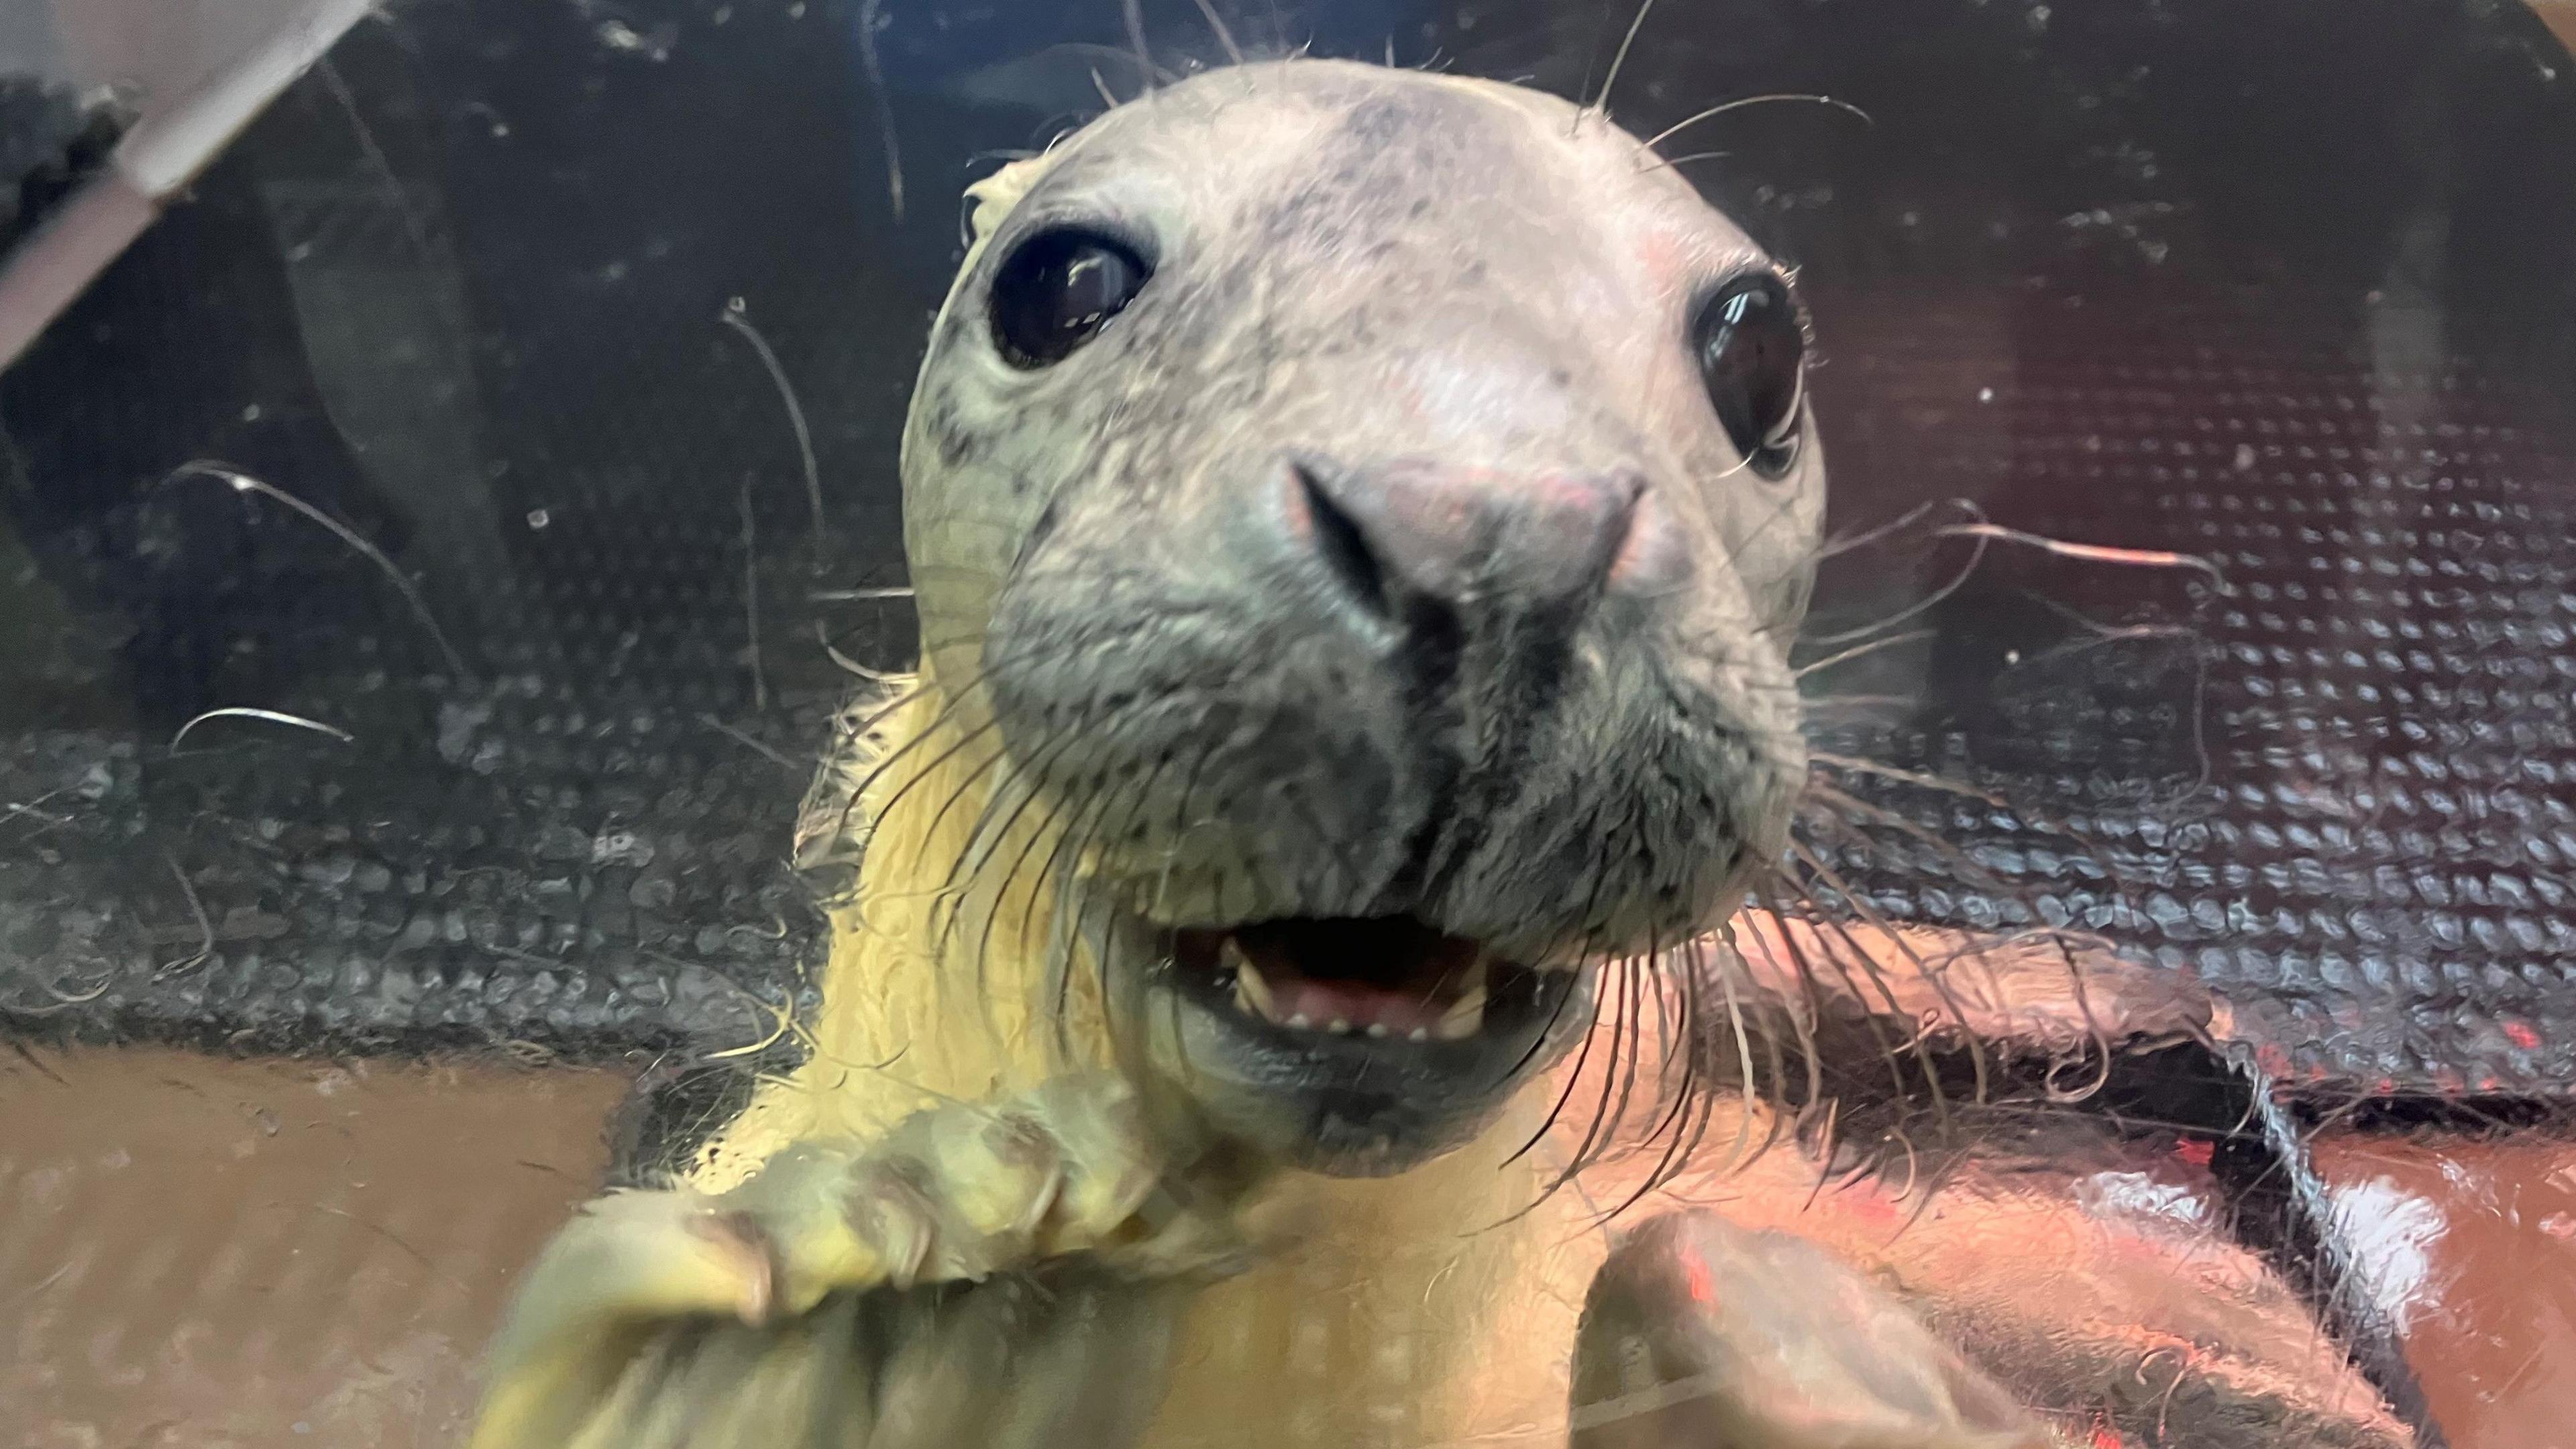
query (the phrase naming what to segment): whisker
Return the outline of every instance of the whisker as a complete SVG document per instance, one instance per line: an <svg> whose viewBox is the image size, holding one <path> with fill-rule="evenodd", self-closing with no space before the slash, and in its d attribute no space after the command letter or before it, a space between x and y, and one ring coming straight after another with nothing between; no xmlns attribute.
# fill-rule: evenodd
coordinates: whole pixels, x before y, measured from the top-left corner
<svg viewBox="0 0 2576 1449"><path fill-rule="evenodd" d="M1145 94L1150 95L1155 92L1155 78L1159 70L1154 62L1146 40L1141 8L1141 0L1123 0L1122 13L1127 35L1142 76Z"/></svg>
<svg viewBox="0 0 2576 1449"><path fill-rule="evenodd" d="M1928 595L1894 614L1864 626L1799 640L1802 645L1830 646L1864 638L1927 612L1954 595L1965 586L1984 560L1989 541L1980 535L1976 540L1969 557L1951 577Z"/></svg>
<svg viewBox="0 0 2576 1449"><path fill-rule="evenodd" d="M1148 90L1157 81L1168 84L1178 82L1180 76L1167 68L1140 58L1139 51L1091 42L1067 41L1051 44L1031 53L1040 57L1060 52L1076 56L1112 61L1137 69ZM1111 100L1112 108L1121 103Z"/></svg>
<svg viewBox="0 0 2576 1449"><path fill-rule="evenodd" d="M1210 0L1195 0L1196 5L1232 63L1239 66L1245 63L1245 55L1228 28L1220 17Z"/></svg>
<svg viewBox="0 0 2576 1449"><path fill-rule="evenodd" d="M762 741L741 728L723 720L711 713L701 712L698 716L699 722L724 735L790 772L801 772L807 768L776 748Z"/></svg>
<svg viewBox="0 0 2576 1449"><path fill-rule="evenodd" d="M1874 120L1860 107L1828 95L1796 93L1774 93L1736 99L1709 107L1665 129L1643 143L1649 152L1680 131L1719 115L1756 105L1780 102L1800 102L1818 104L1841 110L1858 117L1866 123L1874 125Z"/></svg>
<svg viewBox="0 0 2576 1449"><path fill-rule="evenodd" d="M1529 1139L1505 1158L1506 1165L1517 1161L1534 1149L1552 1132L1561 1113L1568 1104L1580 1081L1598 1031L1600 1012L1600 994L1596 992L1591 999L1591 1020L1585 1030L1575 1061L1565 1077L1565 1085L1542 1123ZM1541 1194L1541 1199L1553 1191L1552 1187ZM1605 975L1609 964L1605 962L1602 969Z"/></svg>
<svg viewBox="0 0 2576 1449"><path fill-rule="evenodd" d="M1882 710L1915 706L1921 703L1920 696L1886 694L1856 694L1848 695L1813 696L1803 699L1802 703L1810 714L1821 712L1845 712L1858 713L1871 710Z"/></svg>
<svg viewBox="0 0 2576 1449"><path fill-rule="evenodd" d="M1576 119L1577 127L1586 108L1607 118L1609 97L1640 31L1655 5L1656 0L1642 0L1617 50L1600 89L1588 107L1578 109Z"/></svg>
<svg viewBox="0 0 2576 1449"><path fill-rule="evenodd" d="M1143 1042L1122 1042L1117 1029L1119 1014L1113 1002L1114 984L1109 971L1112 955L1106 934L1115 924L1105 913L1108 902L1105 890L1084 890L1073 911L1069 939L1077 947L1084 939L1083 926L1095 906L1105 909L1101 925L1104 937L1092 950L1095 980L1113 1055L1128 1068L1131 1079L1143 1079L1142 1064ZM1107 821L1106 805L1088 828L1089 836L1074 854L1077 862L1098 842L1109 838L1098 828ZM1179 993L1168 993L1165 1003L1172 1016L1174 1041L1185 1041L1185 1034L1179 1030ZM1059 885L1060 898L1075 891L1079 870L1069 870ZM1071 963L1068 952L1064 969L1065 990L1069 990ZM1059 1021L1065 1016L1065 997L1060 993L1057 1013ZM1130 803L1141 808L1143 797L1140 793ZM1103 801L1115 798L1108 795L1104 780Z"/></svg>
<svg viewBox="0 0 2576 1449"><path fill-rule="evenodd" d="M931 686L926 677L916 675L892 679L882 696L865 702L876 707L853 719L863 700L854 699L835 715L830 743L799 810L794 857L802 866L822 844L847 840L850 814L857 804L856 786L847 772L851 767L867 763L875 732L895 714L921 699ZM820 830L818 816L828 810L837 817L831 831ZM851 797L836 804L832 803L846 786Z"/></svg>
<svg viewBox="0 0 2576 1449"><path fill-rule="evenodd" d="M1623 975L1623 1016L1628 1044L1624 1059L1618 1059L1621 1078L1616 1104L1611 1110L1603 1135L1603 1148L1606 1153L1614 1145L1620 1125L1625 1122L1645 1048L1644 995L1654 956L1654 946L1651 934L1645 955L1631 958Z"/></svg>
<svg viewBox="0 0 2576 1449"><path fill-rule="evenodd" d="M1067 811L1050 803L1034 826L996 888L973 952L980 991L988 980L992 936L1024 869L1040 844L1052 841L1060 843L1072 828ZM1055 1016L1059 1049L1069 1061L1073 1055L1069 1037L1062 988L1056 988ZM1059 974L1059 964L1051 951L1048 972L1051 978ZM1072 814L1088 807L1087 797L1074 802ZM1030 909L1043 888L1042 884L1032 886ZM1022 943L1025 947L1028 925L1024 918ZM1035 802L1040 795L1033 789L1027 799ZM1054 859L1051 847L1048 859Z"/></svg>
<svg viewBox="0 0 2576 1449"><path fill-rule="evenodd" d="M898 681L906 676L906 671L877 669L860 664L837 648L820 619L813 621L818 645L833 664L847 673L873 684L886 684Z"/></svg>
<svg viewBox="0 0 2576 1449"><path fill-rule="evenodd" d="M1858 893L1809 846L1792 843L1792 854L1907 958L1942 998L1969 1044L1980 1101L1988 1090L1986 1061L1970 1021L1932 969L1904 938L1899 930ZM1908 1016L1877 968L1875 958L1836 920L1827 921L1859 957L1893 1016ZM1934 1100L1936 1114L1947 1123L1947 1105L1924 1033L1918 1029L1911 1044Z"/></svg>
<svg viewBox="0 0 2576 1449"><path fill-rule="evenodd" d="M1824 1006L1815 975L1802 958L1793 953L1792 960L1803 999L1803 1014L1792 1012L1797 1023L1806 1079L1806 1094L1801 1108L1811 1108L1824 1098L1822 1050L1814 1035L1815 1024L1822 1020ZM1773 884L1791 884L1777 869L1762 884L1757 897L1774 923L1790 919L1770 890ZM1779 1062L1774 1059L1775 1085L1785 1090L1787 1084ZM1741 947L1736 951L1741 961Z"/></svg>
<svg viewBox="0 0 2576 1449"><path fill-rule="evenodd" d="M1025 945L1036 901L1051 890L1051 926L1041 989L1048 1003L1052 1038L1061 1057L1070 1063L1080 1057L1071 1035L1071 996L1075 965L1087 941L1084 927L1090 900L1088 893L1077 899L1077 869L1056 875L1053 862L1068 845L1076 863L1090 846L1089 820L1096 805L1104 810L1110 798L1106 789L1094 789L1078 797L1070 810L1062 813L1056 845L1032 887L1021 931ZM1112 984L1108 976L1108 942L1104 939L1093 951L1096 980L1112 1057L1122 1057L1126 1049L1117 1036L1117 1015L1111 997Z"/></svg>
<svg viewBox="0 0 2576 1449"><path fill-rule="evenodd" d="M1938 532L1944 536L1979 537L2031 547L2057 556L2126 566L2197 571L2223 587L2226 575L2215 562L2203 556L2163 550L2140 549L2069 542L1988 522L1947 526Z"/></svg>
<svg viewBox="0 0 2576 1449"><path fill-rule="evenodd" d="M927 867L942 823L951 809L969 793L973 793L986 772L1000 766L991 789L984 791L984 802L965 842L960 847L942 883L930 893L926 907L934 925L930 953L937 958L965 902L958 888L960 873L968 870L980 829L1014 769L1008 748L998 744L982 762L972 767L950 789L921 831L923 856L919 863Z"/></svg>
<svg viewBox="0 0 2576 1449"><path fill-rule="evenodd" d="M1682 1078L1666 1117L1648 1133L1646 1140L1649 1144L1672 1132L1655 1167L1643 1178L1639 1187L1608 1216L1615 1218L1666 1182L1688 1162L1690 1153L1696 1149L1696 1139L1689 1130L1689 1116L1694 1107L1703 1109L1700 1131L1704 1132L1708 1113L1714 1111L1715 1094L1697 1091L1697 1052L1690 1047L1695 983L1686 979L1678 995L1679 1039L1684 1045L1678 1053ZM1667 1035L1665 1048L1668 1063L1673 1055L1671 1035ZM1690 948L1688 944L1677 950L1687 953Z"/></svg>
<svg viewBox="0 0 2576 1449"><path fill-rule="evenodd" d="M1894 811L1872 803L1819 780L1809 780L1800 821L1841 827L1863 844L1876 843L1857 829L1848 816L1857 814L1926 846L1961 874L1962 881L1999 894L2012 888L2009 883L1939 834ZM1803 808L1809 802L1833 814Z"/></svg>
<svg viewBox="0 0 2576 1449"><path fill-rule="evenodd" d="M1489 1090L1515 1079L1535 1061L1555 1035L1562 1022L1565 1010L1574 993L1570 990L1561 995L1556 1006L1550 1013L1549 1021L1514 1064L1486 1084Z"/></svg>
<svg viewBox="0 0 2576 1449"><path fill-rule="evenodd" d="M1930 514L1944 508L1958 508L1980 521L1985 517L1981 507L1970 499L1961 496L1921 503L1892 520L1852 535L1829 539L1819 546L1814 555L1816 560L1823 561L1893 536L1914 525Z"/></svg>
<svg viewBox="0 0 2576 1449"><path fill-rule="evenodd" d="M1709 150L1668 158L1659 158L1651 164L1639 167L1636 174L1643 175L1662 169L1677 169L1682 166L1703 161L1730 157L1733 153L1726 150Z"/></svg>
<svg viewBox="0 0 2576 1449"><path fill-rule="evenodd" d="M1056 881L1059 898L1070 891L1071 883L1068 878L1057 874L1058 863L1066 859L1065 850L1079 840L1088 839L1080 833L1093 806L1109 799L1106 789L1095 786L1085 794L1041 864L1037 879L1041 882ZM1032 890L1023 909L1018 938L1024 943L1033 935L1036 918L1036 908L1043 890ZM1072 859L1080 859L1078 850Z"/></svg>
<svg viewBox="0 0 2576 1449"><path fill-rule="evenodd" d="M805 414L787 374L765 337L748 319L746 299L739 296L730 298L719 314L720 321L740 334L752 347L769 376L783 404L798 448L819 564L827 530L817 460ZM890 118L884 123L894 187L894 215L898 223L903 218L899 166L892 158L893 135ZM873 56L873 44L864 14L861 26L863 53ZM867 0L865 11L872 12L878 0ZM882 78L876 82L882 99Z"/></svg>
<svg viewBox="0 0 2576 1449"><path fill-rule="evenodd" d="M1999 809L2011 809L2010 805L1999 794L1929 774L1903 769L1837 753L1809 751L1810 762L1841 770L1871 775L1979 801Z"/></svg>
<svg viewBox="0 0 2576 1449"><path fill-rule="evenodd" d="M286 725L330 736L345 744L355 744L355 735L346 730L320 721L280 711L248 706L230 706L206 710L184 722L174 734L165 749L174 754L189 732L202 723L219 718L245 718Z"/></svg>
<svg viewBox="0 0 2576 1449"><path fill-rule="evenodd" d="M1820 954L1842 983L1849 998L1863 1007L1861 1021L1877 1052L1889 1069L1891 1093L1900 1100L1907 1094L1898 1046L1891 1044L1874 1014L1868 1011L1868 995L1854 977L1850 966L1839 953L1827 949ZM1816 969L1797 932L1787 927L1793 917L1779 916L1780 940L1800 978L1814 981ZM1810 1051L1810 1097L1803 1107L1814 1107L1822 1096L1818 1073L1821 1065L1816 1052ZM1864 970L1870 969L1866 955L1853 946ZM1827 914L1817 906L1820 923ZM1812 893L1806 893L1809 905L1814 906ZM1883 982L1878 982L1883 996L1887 995ZM1820 1020L1822 1004L1819 998L1818 1007ZM1854 945L1846 935L1845 945Z"/></svg>
<svg viewBox="0 0 2576 1449"><path fill-rule="evenodd" d="M1025 781L1018 800L985 845L984 831L992 813L1004 796L999 779L960 858L960 867L970 870L967 879L960 884L953 868L950 881L957 887L957 907L953 910L933 952L943 954L963 902L993 858L1032 806L1037 804L1045 793L1043 782L1050 758L1080 737L1073 731L1039 742L1031 752L1025 770L1013 763L1009 778ZM1042 824L1022 847L993 902L997 908L1006 898L1018 869L1045 833ZM987 934L979 939L976 955L979 973L986 957L991 917L987 915ZM979 975L979 988L985 983Z"/></svg>
<svg viewBox="0 0 2576 1449"><path fill-rule="evenodd" d="M384 552L349 525L273 485L221 463L199 459L184 463L161 478L161 486L188 477L206 477L226 483L238 493L254 493L274 500L320 526L372 563L393 584L460 680L471 681L474 675L433 616L417 586Z"/></svg>
<svg viewBox="0 0 2576 1449"><path fill-rule="evenodd" d="M862 0L858 21L858 40L863 70L873 98L887 170L891 217L899 226L905 219L905 203L901 159L891 99L886 83L876 42L877 23L882 0Z"/></svg>
<svg viewBox="0 0 2576 1449"><path fill-rule="evenodd" d="M1938 637L1938 631L1924 628L1854 646L1792 670L1792 678L1800 679L1867 655L1911 643L1921 642Z"/></svg>
<svg viewBox="0 0 2576 1449"><path fill-rule="evenodd" d="M888 817L898 803L923 782L935 776L944 764L985 736L999 730L998 722L989 720L952 740L923 763L920 769L897 784L885 800L874 805L874 812L879 820ZM886 767L881 765L862 785L859 794L864 796L868 785L881 775ZM927 730L916 739L933 739L935 734Z"/></svg>
<svg viewBox="0 0 2576 1449"><path fill-rule="evenodd" d="M753 690L755 712L767 713L769 700L760 629L758 552L755 519L750 496L750 475L746 473L738 493L744 560L744 598L746 621L746 657Z"/></svg>
<svg viewBox="0 0 2576 1449"><path fill-rule="evenodd" d="M892 749L869 763L869 768L850 787L836 825L836 835L847 836L852 818L867 802L867 795L884 775L910 753L925 746L937 736L942 726L963 707L967 696L984 681L981 670L963 689L951 690L937 686L945 698L937 712ZM913 699L928 693L933 686L926 683L910 692ZM872 717L871 726L893 712L895 705ZM883 816L884 804L868 806L874 815Z"/></svg>
<svg viewBox="0 0 2576 1449"><path fill-rule="evenodd" d="M1758 1074L1753 1062L1742 1004L1736 993L1732 973L1721 960L1717 969L1721 993L1725 999L1728 1023L1736 1053L1746 1110L1739 1120L1738 1134L1728 1150L1727 1167L1731 1172L1745 1160L1742 1155L1750 1135L1752 1103L1758 1096ZM1772 1044L1775 1087L1782 1075L1776 1057L1776 1044ZM1727 950L1733 954L1731 941Z"/></svg>
<svg viewBox="0 0 2576 1449"><path fill-rule="evenodd" d="M1619 1079L1621 1042L1627 1024L1624 1012L1614 1010L1610 1021L1610 1044L1602 1078L1601 1092L1582 1140L1550 1188L1561 1187L1580 1173L1591 1161L1595 1146L1604 1130L1613 1092ZM1616 964L1624 979L1632 966L1631 958L1621 958ZM1596 1005L1595 1027L1598 1031L1599 1009ZM1604 976L1611 968L1605 964Z"/></svg>

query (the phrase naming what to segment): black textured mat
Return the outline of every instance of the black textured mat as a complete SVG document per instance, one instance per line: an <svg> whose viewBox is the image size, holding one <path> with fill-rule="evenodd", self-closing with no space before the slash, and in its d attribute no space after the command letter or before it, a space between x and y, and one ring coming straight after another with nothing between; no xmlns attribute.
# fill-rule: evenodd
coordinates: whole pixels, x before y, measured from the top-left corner
<svg viewBox="0 0 2576 1449"><path fill-rule="evenodd" d="M1998 792L2018 810L1903 781L1854 777L1859 793L1908 813L2017 891L1982 889L1939 850L1884 839L1847 857L1890 915L1992 929L2065 926L2195 977L2232 1009L2232 1027L2270 1077L2373 1093L2564 1093L2576 1071L2576 715L2576 544L2576 421L2566 399L2481 359L2442 353L2374 371L2370 331L2205 299L2065 293L2038 300L2007 355L1925 345L1863 309L1848 319L1827 390L1865 441L1836 453L1837 476L1940 478L1934 495L1977 498L1988 516L2045 536L2209 558L2222 579L1996 546L1968 584L1916 621L1934 637L1825 672L1834 693L1898 691L1921 699L1898 724L1859 725L1819 711L1819 745Z"/></svg>
<svg viewBox="0 0 2576 1449"><path fill-rule="evenodd" d="M875 665L901 658L901 608L828 595L899 578L892 453L919 339L955 252L953 197L988 149L1043 143L1118 66L1094 50L1041 52L1004 11L880 16L909 208L896 224L851 5L546 7L457 2L362 26L0 382L7 516L0 570L0 1012L12 1030L340 1048L472 1044L581 1054L760 1041L801 987L815 920L784 859L805 763L844 681L818 640ZM1915 816L2005 881L1994 891L1899 834L1839 853L1880 904L1909 918L2091 930L2222 995L2236 1036L2272 1070L2338 1093L2559 1093L2576 1065L2576 785L2573 335L2576 127L2560 47L2520 11L2317 0L2154 9L1783 4L1656 13L1620 81L1622 119L1645 133L1734 95L1819 90L1861 103L1878 124L1795 102L1749 109L1667 146L1749 226L1805 266L1827 364L1816 377L1844 529L1955 496L2028 533L2212 558L2225 581L1996 543L1972 577L1896 630L1926 635L1814 674L1819 747L1975 787L2012 804L1845 771L1851 790ZM1289 16L1324 36L1577 92L1625 23L1589 9L1511 5L1435 17L1351 5ZM1922 603L1963 552L1926 534L1903 568L1829 568L1818 637ZM273 496L178 467L213 458L347 524L417 581L418 608L362 553ZM735 297L796 390L826 504L818 532L788 411L752 339L721 319ZM1188 13L1154 23L1166 64L1215 51ZM1115 6L1050 35L1115 46Z"/></svg>

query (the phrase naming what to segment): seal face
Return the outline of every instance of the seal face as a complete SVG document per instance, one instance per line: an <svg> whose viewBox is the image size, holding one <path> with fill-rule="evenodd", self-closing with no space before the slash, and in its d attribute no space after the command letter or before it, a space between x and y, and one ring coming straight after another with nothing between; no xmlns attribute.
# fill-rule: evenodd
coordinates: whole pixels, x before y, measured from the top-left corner
<svg viewBox="0 0 2576 1449"><path fill-rule="evenodd" d="M988 185L980 235L935 328L906 434L907 535L928 658L970 718L987 722L1067 831L1076 889L1106 940L1118 1025L1216 1127L1328 1171L1391 1171L1462 1139L1584 1024L1588 962L1677 943L1727 915L1749 869L1779 850L1804 761L1785 647L1806 607L1825 479L1803 389L1803 328L1787 276L1638 141L1556 99L1499 84L1319 60L1212 71L1122 107Z"/></svg>

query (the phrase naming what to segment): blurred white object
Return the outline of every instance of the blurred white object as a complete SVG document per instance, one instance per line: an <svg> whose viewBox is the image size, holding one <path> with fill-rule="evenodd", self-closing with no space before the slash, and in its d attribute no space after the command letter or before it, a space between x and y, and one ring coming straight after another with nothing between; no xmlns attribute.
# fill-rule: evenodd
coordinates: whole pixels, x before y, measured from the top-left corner
<svg viewBox="0 0 2576 1449"><path fill-rule="evenodd" d="M157 216L161 204L205 167L237 133L371 8L367 0L17 0L0 8L0 74L32 76L89 91L111 88L132 108L136 121L116 146L107 166L0 260L0 367L8 363Z"/></svg>

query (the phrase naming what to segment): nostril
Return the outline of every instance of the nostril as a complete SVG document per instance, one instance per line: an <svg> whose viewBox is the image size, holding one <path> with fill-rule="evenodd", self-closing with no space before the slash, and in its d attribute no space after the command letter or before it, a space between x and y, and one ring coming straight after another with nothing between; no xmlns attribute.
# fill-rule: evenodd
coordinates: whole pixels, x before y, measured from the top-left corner
<svg viewBox="0 0 2576 1449"><path fill-rule="evenodd" d="M1603 581L1612 589L1633 595L1662 593L1677 587L1690 575L1693 566L1688 534L1677 525L1669 508L1653 494L1641 477L1629 482L1624 503L1608 528L1608 562Z"/></svg>
<svg viewBox="0 0 2576 1449"><path fill-rule="evenodd" d="M1609 482L1610 508L1602 530L1604 542L1602 553L1604 573L1615 571L1617 561L1627 556L1635 543L1641 506L1647 491L1646 479L1636 472L1622 472Z"/></svg>
<svg viewBox="0 0 2576 1449"><path fill-rule="evenodd" d="M1357 522L1335 503L1307 466L1293 462L1290 466L1311 519L1316 551L1356 604L1378 619L1392 619L1392 609L1383 569Z"/></svg>

